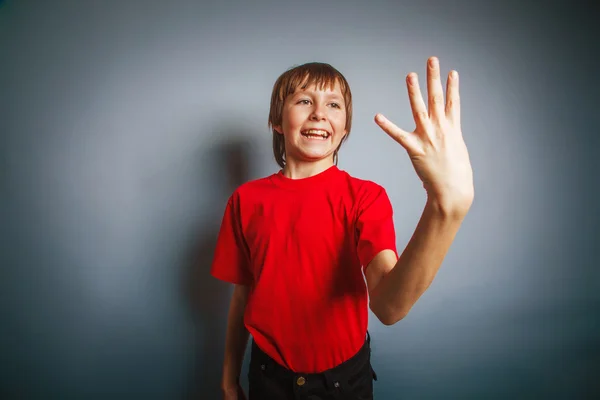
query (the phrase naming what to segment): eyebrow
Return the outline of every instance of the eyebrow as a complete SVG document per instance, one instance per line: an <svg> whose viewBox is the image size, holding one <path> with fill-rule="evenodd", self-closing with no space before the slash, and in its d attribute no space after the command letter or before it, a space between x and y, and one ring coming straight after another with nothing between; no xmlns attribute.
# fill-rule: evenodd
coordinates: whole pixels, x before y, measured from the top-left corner
<svg viewBox="0 0 600 400"><path fill-rule="evenodd" d="M336 93L326 93L325 96L326 98L338 100L342 102L344 101L344 97L340 94ZM295 93L292 96L292 98L295 98L301 95L307 94L305 90L301 89L297 89Z"/></svg>
<svg viewBox="0 0 600 400"><path fill-rule="evenodd" d="M341 103L345 103L345 101L343 97L344 96L337 95L339 94L335 94L331 96L329 96L329 97L335 100L336 100Z"/></svg>

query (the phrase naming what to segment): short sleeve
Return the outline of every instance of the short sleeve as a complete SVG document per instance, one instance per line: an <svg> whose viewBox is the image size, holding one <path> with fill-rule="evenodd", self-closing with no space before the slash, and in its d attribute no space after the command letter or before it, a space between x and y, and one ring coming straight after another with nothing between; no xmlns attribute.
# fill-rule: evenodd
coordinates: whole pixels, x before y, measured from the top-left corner
<svg viewBox="0 0 600 400"><path fill-rule="evenodd" d="M366 268L375 256L380 252L387 249L392 250L398 256L396 248L396 238L393 217L393 211L391 203L385 190L383 187L370 183L364 192L358 206L356 223L357 243L357 253L362 266Z"/></svg>
<svg viewBox="0 0 600 400"><path fill-rule="evenodd" d="M250 285L253 280L249 265L249 252L242 234L239 209L235 194L229 199L225 210L217 240L214 256L211 268L211 275L221 280L235 284Z"/></svg>

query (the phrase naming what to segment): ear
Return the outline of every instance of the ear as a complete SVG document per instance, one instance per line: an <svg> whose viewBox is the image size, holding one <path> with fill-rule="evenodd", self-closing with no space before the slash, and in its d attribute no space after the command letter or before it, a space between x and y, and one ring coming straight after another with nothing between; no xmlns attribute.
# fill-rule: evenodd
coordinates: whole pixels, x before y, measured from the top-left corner
<svg viewBox="0 0 600 400"><path fill-rule="evenodd" d="M276 125L274 126L273 127L273 128L277 133L282 134L283 134L283 131L281 126L280 125Z"/></svg>

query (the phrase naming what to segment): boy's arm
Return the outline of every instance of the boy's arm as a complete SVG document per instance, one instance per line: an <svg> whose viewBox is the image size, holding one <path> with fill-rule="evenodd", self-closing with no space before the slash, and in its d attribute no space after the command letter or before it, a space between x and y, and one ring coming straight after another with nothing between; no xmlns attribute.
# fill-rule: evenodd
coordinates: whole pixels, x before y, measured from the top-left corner
<svg viewBox="0 0 600 400"><path fill-rule="evenodd" d="M223 368L223 375L221 384L222 390L226 393L233 390L237 392L243 359L248 341L249 333L245 327L243 322L244 314L248 298L250 287L243 285L235 285L230 303L226 335L225 352Z"/></svg>
<svg viewBox="0 0 600 400"><path fill-rule="evenodd" d="M391 325L405 317L411 308L430 285L441 265L452 242L464 218L464 212L452 207L445 208L433 201L428 201L421 218L411 239L398 260L394 252L390 250L385 250L376 255L367 267L365 272L370 299L370 308L380 321L386 325Z"/></svg>
<svg viewBox="0 0 600 400"><path fill-rule="evenodd" d="M474 198L473 174L468 152L462 135L460 109L459 80L457 72L453 71L448 75L445 105L440 73L439 60L435 57L430 57L427 64L427 104L423 98L416 73L409 73L406 80L410 103L416 126L413 132L404 131L380 114L375 117L376 123L406 150L427 194L427 203L421 219L412 238L397 262L386 252L375 257L367 268L369 290L372 294L371 307L380 320L386 324L392 324L403 318L433 280Z"/></svg>

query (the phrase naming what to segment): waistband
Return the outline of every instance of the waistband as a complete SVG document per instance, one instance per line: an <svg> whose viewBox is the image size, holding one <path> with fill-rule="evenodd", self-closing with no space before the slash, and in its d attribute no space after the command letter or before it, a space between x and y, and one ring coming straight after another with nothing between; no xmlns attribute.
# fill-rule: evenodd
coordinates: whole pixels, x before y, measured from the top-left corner
<svg viewBox="0 0 600 400"><path fill-rule="evenodd" d="M360 373L361 369L366 363L370 363L371 348L370 343L371 341L369 332L367 330L367 336L363 345L357 353L349 359L334 367L318 373L309 373L295 372L278 363L258 347L252 339L251 362L259 363L262 370L269 369L270 373L278 376L282 379L296 380L301 377L309 381L324 381L331 382Z"/></svg>

